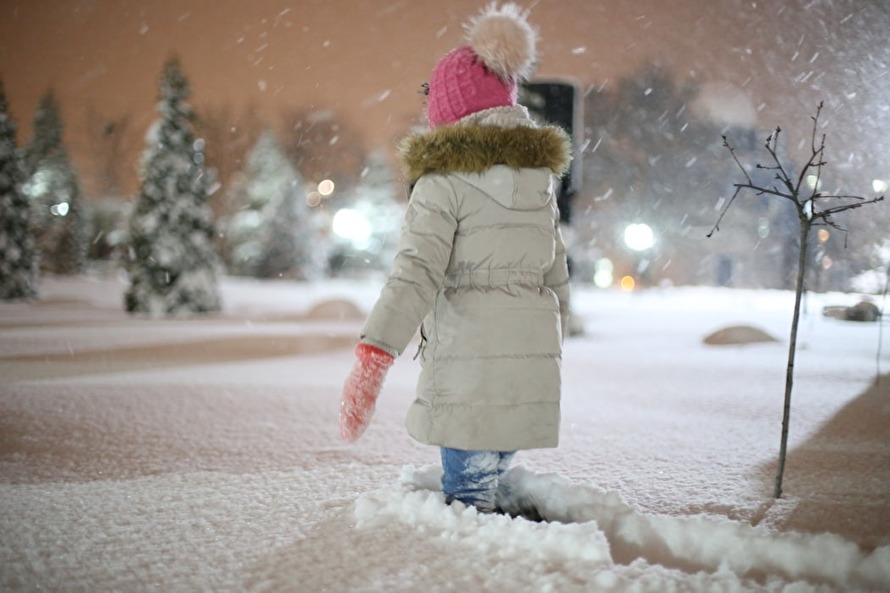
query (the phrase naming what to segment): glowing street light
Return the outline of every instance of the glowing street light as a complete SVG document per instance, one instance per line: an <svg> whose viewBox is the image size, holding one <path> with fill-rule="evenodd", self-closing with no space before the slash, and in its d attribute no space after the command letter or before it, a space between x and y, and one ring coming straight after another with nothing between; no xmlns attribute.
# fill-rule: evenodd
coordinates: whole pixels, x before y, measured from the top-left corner
<svg viewBox="0 0 890 593"><path fill-rule="evenodd" d="M64 202L52 205L50 209L51 214L58 216L66 216L69 211L69 203Z"/></svg>
<svg viewBox="0 0 890 593"><path fill-rule="evenodd" d="M623 237L626 246L635 253L636 265L636 271L639 277L639 283L641 287L651 284L648 277L649 262L646 257L646 252L654 246L655 242L654 232L650 226L644 223L634 223L626 226ZM620 280L621 288L627 291L633 291L637 283L633 277L627 276Z"/></svg>
<svg viewBox="0 0 890 593"><path fill-rule="evenodd" d="M808 186L811 190L813 189L817 190L821 189L822 183L818 175L814 174L810 174L806 176L806 181Z"/></svg>
<svg viewBox="0 0 890 593"><path fill-rule="evenodd" d="M636 252L640 252L645 251L653 247L655 240L654 233L651 227L644 223L636 223L626 226L624 233L624 241L628 248Z"/></svg>
<svg viewBox="0 0 890 593"><path fill-rule="evenodd" d="M333 181L329 179L325 179L318 183L317 190L319 194L323 197L327 197L334 193L335 185Z"/></svg>
<svg viewBox="0 0 890 593"><path fill-rule="evenodd" d="M345 208L337 211L332 220L332 229L335 235L342 238L350 241L358 248L366 247L372 235L372 226L365 216L359 211L352 209Z"/></svg>
<svg viewBox="0 0 890 593"><path fill-rule="evenodd" d="M595 271L593 279L595 285L600 288L607 288L613 284L614 276L613 274L614 268L612 261L607 258L601 258L595 262Z"/></svg>

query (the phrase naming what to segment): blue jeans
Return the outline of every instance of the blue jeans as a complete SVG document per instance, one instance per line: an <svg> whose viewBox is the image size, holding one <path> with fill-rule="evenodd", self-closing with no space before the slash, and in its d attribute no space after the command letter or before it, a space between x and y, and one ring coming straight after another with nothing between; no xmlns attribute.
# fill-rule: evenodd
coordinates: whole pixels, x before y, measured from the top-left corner
<svg viewBox="0 0 890 593"><path fill-rule="evenodd" d="M443 469L442 484L447 504L457 499L465 504L474 506L481 512L493 512L496 508L496 500L500 479L507 470L515 452L479 451L467 451L442 447L441 456Z"/></svg>

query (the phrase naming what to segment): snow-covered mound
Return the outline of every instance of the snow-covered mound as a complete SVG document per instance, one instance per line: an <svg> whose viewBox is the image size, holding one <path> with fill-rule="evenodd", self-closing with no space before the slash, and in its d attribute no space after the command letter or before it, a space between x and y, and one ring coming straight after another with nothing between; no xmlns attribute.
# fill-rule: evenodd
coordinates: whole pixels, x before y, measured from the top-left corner
<svg viewBox="0 0 890 593"><path fill-rule="evenodd" d="M710 345L740 345L756 343L773 342L777 342L778 340L765 331L756 327L745 325L737 325L723 328L722 328L706 336L703 340L704 343Z"/></svg>

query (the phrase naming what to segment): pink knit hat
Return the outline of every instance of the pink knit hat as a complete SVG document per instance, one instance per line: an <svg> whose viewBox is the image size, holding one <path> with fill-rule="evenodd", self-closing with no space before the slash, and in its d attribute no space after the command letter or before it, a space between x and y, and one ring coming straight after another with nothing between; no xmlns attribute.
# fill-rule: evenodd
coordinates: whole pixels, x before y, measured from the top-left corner
<svg viewBox="0 0 890 593"><path fill-rule="evenodd" d="M465 25L467 44L452 50L437 63L430 78L427 105L427 117L431 128L453 123L475 112L494 107L516 105L517 83L530 73L535 57L536 33L526 20L527 15L514 4L506 4L499 8L493 2Z"/></svg>

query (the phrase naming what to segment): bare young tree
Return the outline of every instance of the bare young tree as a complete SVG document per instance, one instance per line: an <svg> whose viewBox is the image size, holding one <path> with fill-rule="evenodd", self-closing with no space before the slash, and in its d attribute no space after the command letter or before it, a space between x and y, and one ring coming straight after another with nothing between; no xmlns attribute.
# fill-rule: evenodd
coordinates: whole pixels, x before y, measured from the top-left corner
<svg viewBox="0 0 890 593"><path fill-rule="evenodd" d="M755 168L773 173L771 185L755 183L748 171L740 161L733 147L724 135L723 142L745 178L744 182L734 184L735 191L721 212L712 230L706 235L710 238L719 229L719 225L737 197L746 191L786 200L792 204L796 211L799 223L799 246L794 309L792 319L786 374L781 440L774 494L775 498L781 498L787 448L797 335L805 278L808 244L811 229L816 226L829 226L846 233L834 220L835 214L884 200L883 195L871 199L853 195L825 194L820 191L823 168L827 163L824 158L825 146L825 134L818 136L819 118L823 105L820 101L813 119L810 156L795 178L789 165L780 161L778 147L781 127L768 136L765 145L770 164L755 164Z"/></svg>

